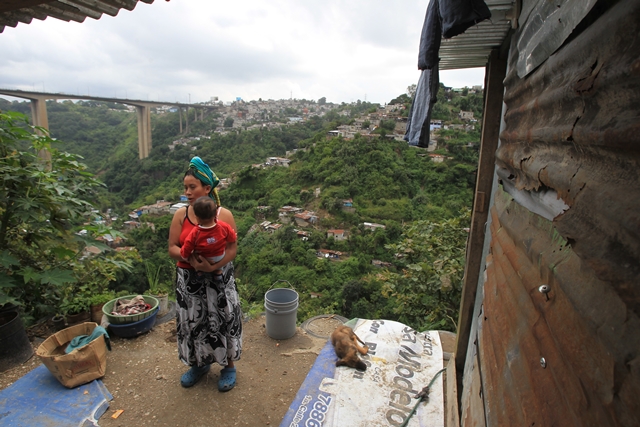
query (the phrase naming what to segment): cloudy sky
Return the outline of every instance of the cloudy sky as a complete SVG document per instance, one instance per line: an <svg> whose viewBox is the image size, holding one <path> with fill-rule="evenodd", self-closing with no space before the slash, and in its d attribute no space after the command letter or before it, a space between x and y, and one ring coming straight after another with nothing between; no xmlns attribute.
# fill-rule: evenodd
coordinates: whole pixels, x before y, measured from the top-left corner
<svg viewBox="0 0 640 427"><path fill-rule="evenodd" d="M329 102L351 102L359 99L383 104L405 92L408 86L418 82L417 57L420 35L428 0L326 0L322 1L260 0L215 1L210 0L157 0L151 5L140 2L134 11L121 10L116 18L104 14L99 21L87 18L83 24L48 19L6 28L0 35L0 88L30 90L158 101L203 102L217 95L221 101L290 98L316 100L325 96ZM483 84L484 69L441 71L440 80L447 86L459 87Z"/></svg>

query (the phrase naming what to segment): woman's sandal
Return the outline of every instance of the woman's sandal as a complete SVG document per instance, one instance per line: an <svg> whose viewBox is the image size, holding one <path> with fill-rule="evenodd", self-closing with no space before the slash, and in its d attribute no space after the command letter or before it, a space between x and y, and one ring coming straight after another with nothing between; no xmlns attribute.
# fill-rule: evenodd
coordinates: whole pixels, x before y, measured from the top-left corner
<svg viewBox="0 0 640 427"><path fill-rule="evenodd" d="M234 388L236 384L236 368L223 368L220 372L220 377L218 383L218 388L220 392L228 391Z"/></svg>
<svg viewBox="0 0 640 427"><path fill-rule="evenodd" d="M181 385L186 388L190 387L196 384L201 378L203 376L210 370L210 365L206 365L201 367L194 366L181 376Z"/></svg>

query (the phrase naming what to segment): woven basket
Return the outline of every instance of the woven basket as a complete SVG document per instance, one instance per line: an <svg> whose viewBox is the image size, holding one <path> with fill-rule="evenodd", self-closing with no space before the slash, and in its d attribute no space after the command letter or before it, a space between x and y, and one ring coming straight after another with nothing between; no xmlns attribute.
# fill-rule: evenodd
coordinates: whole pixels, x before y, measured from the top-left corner
<svg viewBox="0 0 640 427"><path fill-rule="evenodd" d="M116 301L122 299L131 299L138 295L130 295L128 296L118 297L108 302L103 306L102 311L111 324L126 324L136 322L149 317L155 310L158 306L159 302L154 296L143 295L144 301L152 307L148 310L139 314L127 315L115 315L111 314Z"/></svg>

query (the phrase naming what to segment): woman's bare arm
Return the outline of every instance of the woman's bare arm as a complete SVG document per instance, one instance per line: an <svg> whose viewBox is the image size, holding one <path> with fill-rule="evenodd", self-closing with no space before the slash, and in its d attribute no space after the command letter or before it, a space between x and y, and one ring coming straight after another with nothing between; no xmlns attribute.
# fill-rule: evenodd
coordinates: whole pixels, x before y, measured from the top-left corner
<svg viewBox="0 0 640 427"><path fill-rule="evenodd" d="M186 208L179 208L175 213L171 223L169 235L168 246L168 252L170 257L178 261L182 261L183 259L180 253L180 236L182 229L182 225L185 216Z"/></svg>
<svg viewBox="0 0 640 427"><path fill-rule="evenodd" d="M225 222L230 225L233 230L237 232L237 229L235 221L233 215L230 210L227 209L221 206L218 218L219 219L224 222Z"/></svg>
<svg viewBox="0 0 640 427"><path fill-rule="evenodd" d="M222 260L219 261L214 264L210 264L206 259L202 259L195 254L191 255L188 260L192 267L199 271L207 272L211 272L218 269L222 268L226 264L234 260L236 256L237 252L237 242L231 242L226 245L225 254Z"/></svg>

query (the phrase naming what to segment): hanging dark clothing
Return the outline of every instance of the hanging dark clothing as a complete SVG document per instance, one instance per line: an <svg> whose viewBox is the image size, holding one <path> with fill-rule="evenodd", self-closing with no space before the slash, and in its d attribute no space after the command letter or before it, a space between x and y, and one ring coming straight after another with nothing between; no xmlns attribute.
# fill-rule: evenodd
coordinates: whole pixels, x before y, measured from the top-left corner
<svg viewBox="0 0 640 427"><path fill-rule="evenodd" d="M419 79L407 122L407 128L404 139L411 145L427 148L429 143L431 113L434 105L437 99L437 94L439 86L439 69L437 64L429 70L423 70Z"/></svg>
<svg viewBox="0 0 640 427"><path fill-rule="evenodd" d="M442 38L450 38L462 33L475 24L491 17L491 12L483 0L431 0L428 6L421 34L418 62L418 69L423 70L419 80L409 114L404 138L408 144L426 148L429 142L431 113L436 102L439 84L438 56Z"/></svg>
<svg viewBox="0 0 640 427"><path fill-rule="evenodd" d="M433 68L439 61L438 55L442 37L442 22L439 11L439 1L435 0L431 0L428 6L421 34L420 46L419 47L418 69L424 70Z"/></svg>
<svg viewBox="0 0 640 427"><path fill-rule="evenodd" d="M447 39L463 33L470 27L478 23L491 17L491 12L483 0L438 0L440 14L442 21L442 34L443 38ZM437 0L430 0L433 2Z"/></svg>

